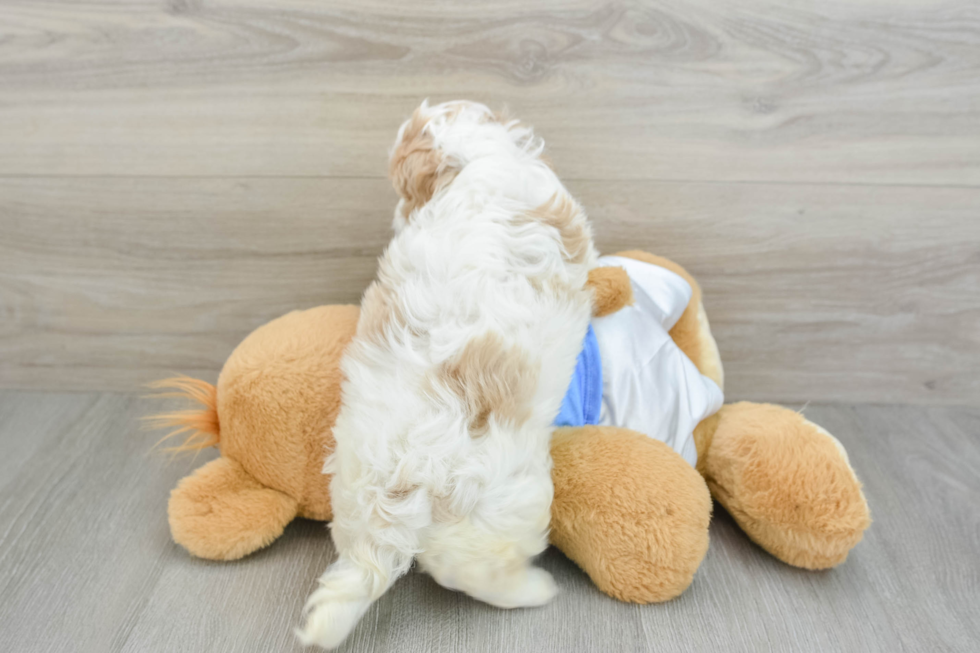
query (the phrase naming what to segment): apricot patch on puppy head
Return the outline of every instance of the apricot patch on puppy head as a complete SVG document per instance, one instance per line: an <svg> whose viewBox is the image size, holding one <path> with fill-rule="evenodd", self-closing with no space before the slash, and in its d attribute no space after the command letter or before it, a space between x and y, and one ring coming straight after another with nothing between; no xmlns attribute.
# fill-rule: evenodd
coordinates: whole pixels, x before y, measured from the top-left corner
<svg viewBox="0 0 980 653"><path fill-rule="evenodd" d="M398 141L391 155L389 173L391 180L396 191L405 202L404 209L406 217L415 210L428 202L438 190L452 181L457 171L454 167L450 166L443 153L436 149L432 136L425 129L429 119L423 112L423 106L416 110L400 132Z"/></svg>
<svg viewBox="0 0 980 653"><path fill-rule="evenodd" d="M441 381L466 402L471 436L477 437L486 433L491 415L497 419L519 427L530 417L532 400L538 382L538 368L532 364L528 353L520 347L508 347L500 335L491 332L470 341L456 357L443 365L439 375Z"/></svg>
<svg viewBox="0 0 980 653"><path fill-rule="evenodd" d="M558 231L564 251L563 255L566 261L575 264L580 264L584 263L588 254L591 237L585 219L580 219L582 211L578 204L566 194L557 194L546 202L531 211L516 218L519 224L538 222L553 228Z"/></svg>

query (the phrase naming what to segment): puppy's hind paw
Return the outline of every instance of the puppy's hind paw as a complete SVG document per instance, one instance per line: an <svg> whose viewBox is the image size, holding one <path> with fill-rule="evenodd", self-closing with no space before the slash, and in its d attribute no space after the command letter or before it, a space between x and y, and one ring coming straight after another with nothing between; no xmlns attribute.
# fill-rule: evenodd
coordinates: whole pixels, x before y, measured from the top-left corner
<svg viewBox="0 0 980 653"><path fill-rule="evenodd" d="M298 638L306 646L314 645L327 649L336 648L344 641L371 603L366 600L343 600L331 589L321 588L310 596L305 608L306 620L304 627L295 631Z"/></svg>
<svg viewBox="0 0 980 653"><path fill-rule="evenodd" d="M473 597L500 608L509 609L544 606L557 595L558 589L551 575L545 570L535 567L529 567L521 572L520 576L512 576L504 581L490 586L482 586L475 591L467 592Z"/></svg>
<svg viewBox="0 0 980 653"><path fill-rule="evenodd" d="M533 607L545 605L555 598L558 592L558 588L551 574L543 569L536 567L531 567L527 573L527 579L525 583L523 599L521 603L521 607Z"/></svg>

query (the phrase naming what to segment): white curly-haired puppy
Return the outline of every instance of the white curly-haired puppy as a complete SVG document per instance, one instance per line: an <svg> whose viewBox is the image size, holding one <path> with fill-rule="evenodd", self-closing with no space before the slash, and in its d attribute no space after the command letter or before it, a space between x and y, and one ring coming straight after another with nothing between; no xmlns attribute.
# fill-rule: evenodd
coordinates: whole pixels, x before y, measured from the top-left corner
<svg viewBox="0 0 980 653"><path fill-rule="evenodd" d="M333 536L340 558L325 571L306 606L307 622L299 635L304 642L334 648L345 638L370 605L410 568L414 559L442 585L503 608L542 605L554 597L557 588L549 574L529 562L546 547L553 490L548 442L587 330L592 304L586 276L597 260L586 215L541 157L543 144L528 127L502 119L480 103L452 102L433 106L423 103L400 129L391 157L391 176L401 199L395 212L395 235L380 261L378 279L366 290L356 334L343 360L342 406L334 428L337 449L324 468L332 474Z"/></svg>

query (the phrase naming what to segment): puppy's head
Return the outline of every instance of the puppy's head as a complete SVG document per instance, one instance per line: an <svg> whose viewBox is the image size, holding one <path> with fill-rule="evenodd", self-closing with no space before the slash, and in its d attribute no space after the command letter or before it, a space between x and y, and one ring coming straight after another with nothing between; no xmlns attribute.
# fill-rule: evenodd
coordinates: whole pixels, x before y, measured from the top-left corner
<svg viewBox="0 0 980 653"><path fill-rule="evenodd" d="M417 108L410 119L402 124L391 152L389 172L393 185L400 198L395 214L395 228L399 231L414 211L423 206L439 191L449 185L466 164L478 157L508 151L527 150L534 140L532 131L521 126L515 121L508 121L482 104L468 101L454 101L431 106L425 101Z"/></svg>

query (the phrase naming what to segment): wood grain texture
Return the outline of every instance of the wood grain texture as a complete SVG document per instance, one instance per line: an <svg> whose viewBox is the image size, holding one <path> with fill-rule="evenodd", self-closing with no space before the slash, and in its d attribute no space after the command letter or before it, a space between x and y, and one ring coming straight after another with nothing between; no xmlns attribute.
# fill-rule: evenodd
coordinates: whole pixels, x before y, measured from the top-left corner
<svg viewBox="0 0 980 653"><path fill-rule="evenodd" d="M213 380L228 354L251 329L289 310L327 303L356 303L375 272L375 261L388 239L393 193L385 180L347 179L41 178L0 181L0 214L5 216L4 238L0 241L0 387L133 390L138 384L178 371ZM980 404L980 218L980 189L880 187L837 185L574 181L568 186L589 208L603 252L640 247L683 263L699 280L726 367L729 399Z"/></svg>
<svg viewBox="0 0 980 653"><path fill-rule="evenodd" d="M284 175L383 176L385 152L395 127L421 98L471 98L506 104L544 132L570 178L801 181L978 185L980 176L980 6L969 0L778 2L758 0L730 4L704 0L457 3L446 0L405 3L299 0L126 0L121 2L2 0L0 52L0 173L15 175Z"/></svg>
<svg viewBox="0 0 980 653"><path fill-rule="evenodd" d="M980 411L974 408L879 406L810 406L806 416L831 430L843 442L864 485L875 522L845 564L836 570L815 573L786 567L750 543L719 507L711 527L711 548L691 588L674 602L638 607L604 597L570 561L550 549L541 562L556 576L561 592L553 604L537 610L500 611L444 589L419 572L402 579L372 608L342 651L582 653L604 651L925 651L972 651L980 637L980 565L975 554L980 547ZM326 529L318 523L298 521L272 547L237 563L211 563L193 559L169 540L165 511L168 489L213 454L173 461L146 452L155 438L139 431L138 416L150 407L132 395L4 392L0 397L0 597L0 648L21 653L184 651L243 652L301 651L292 635L303 601L333 554Z"/></svg>
<svg viewBox="0 0 980 653"><path fill-rule="evenodd" d="M382 180L266 180L114 179L0 180L0 211L5 217L5 232L0 247L0 304L3 308L1 386L83 388L95 387L134 390L139 383L181 370L206 377L213 376L236 344L253 328L288 311L328 303L357 303L376 267L376 259L387 240L394 193ZM65 199L71 197L70 215L65 215Z"/></svg>
<svg viewBox="0 0 980 653"><path fill-rule="evenodd" d="M771 401L962 403L980 404L980 228L980 193L975 189L800 185L796 184L614 183L571 183L590 208L604 252L637 247L675 259L690 270L702 286L707 313L726 369L726 398Z"/></svg>
<svg viewBox="0 0 980 653"><path fill-rule="evenodd" d="M980 4L968 0L686 1L504 0L485 2L340 0L0 0L0 388L126 390L175 370L212 379L234 345L254 327L286 311L326 302L356 302L386 241L394 197L384 180L386 152L399 123L422 98L470 97L510 109L540 129L559 171L595 217L599 242L606 250L636 246L676 259L700 277L728 371L730 398L958 404L980 401L980 271Z"/></svg>

